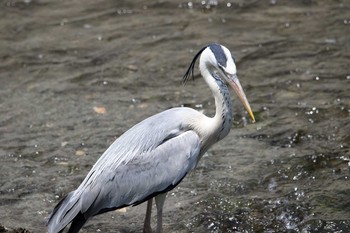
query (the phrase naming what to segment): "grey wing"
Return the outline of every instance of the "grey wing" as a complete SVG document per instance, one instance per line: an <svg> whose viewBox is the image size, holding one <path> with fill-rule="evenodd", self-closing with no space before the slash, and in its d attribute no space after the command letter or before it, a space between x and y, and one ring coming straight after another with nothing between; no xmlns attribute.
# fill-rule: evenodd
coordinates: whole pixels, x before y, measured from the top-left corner
<svg viewBox="0 0 350 233"><path fill-rule="evenodd" d="M186 118L190 115L200 114L192 109L182 108L168 110L153 116L136 125L125 133L112 144L96 163L91 170L78 189L68 194L55 208L48 221L48 227L49 233L54 232L58 232L71 222L78 215L82 214L86 220L91 216L110 210L129 205L135 205L158 193L167 191L169 189L175 187L188 172L195 167L200 153L200 138L194 131L186 129L183 125Z"/></svg>
<svg viewBox="0 0 350 233"><path fill-rule="evenodd" d="M175 187L185 176L190 171L196 166L200 150L200 141L198 135L193 131L186 131L186 132L165 141L153 150L144 152L126 164L122 164L115 170L104 171L103 176L83 193L81 197L81 212L88 217L125 206L134 205L138 204L160 193L165 192Z"/></svg>

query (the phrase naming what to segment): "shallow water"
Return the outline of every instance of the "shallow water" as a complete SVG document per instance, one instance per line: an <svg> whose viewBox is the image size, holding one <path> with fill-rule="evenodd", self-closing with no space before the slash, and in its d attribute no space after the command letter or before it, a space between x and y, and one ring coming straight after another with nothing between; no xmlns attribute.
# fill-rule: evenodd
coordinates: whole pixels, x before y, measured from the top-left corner
<svg viewBox="0 0 350 233"><path fill-rule="evenodd" d="M183 87L181 78L195 53L204 45L213 41L219 42L231 49L236 59L240 79L258 121L252 125L235 95L235 119L231 133L211 149L201 161L196 171L191 174L176 188L169 193L165 206L164 221L165 232L350 232L350 99L350 34L349 1L313 1L309 0L287 1L196 1L192 2L172 1L149 2L145 1L30 1L6 1L1 3L0 68L0 224L10 228L25 228L32 232L45 232L45 219L62 196L77 187L96 160L115 139L134 124L150 115L172 107L186 105L213 115L214 103L204 82L199 78ZM85 225L82 232L141 232L145 205L97 216Z"/></svg>

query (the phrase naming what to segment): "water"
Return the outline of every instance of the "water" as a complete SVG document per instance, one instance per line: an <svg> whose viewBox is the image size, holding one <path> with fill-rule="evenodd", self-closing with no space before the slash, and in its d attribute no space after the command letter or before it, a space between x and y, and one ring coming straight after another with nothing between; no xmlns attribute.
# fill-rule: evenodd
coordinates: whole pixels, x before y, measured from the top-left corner
<svg viewBox="0 0 350 233"><path fill-rule="evenodd" d="M171 107L186 105L213 115L213 100L203 81L198 78L183 88L181 78L195 53L206 43L217 41L231 49L236 59L240 79L258 121L252 125L235 95L235 119L232 132L221 142L214 146L202 160L195 172L191 174L176 188L169 193L165 206L164 221L165 232L350 232L349 178L350 174L350 93L349 64L350 44L349 1L272 1L160 1L156 2L142 1L125 2L105 1L6 1L1 4L0 67L0 158L1 162L0 181L0 224L9 229L25 228L32 232L45 232L45 218L62 196L77 187L96 160L113 141L131 126L146 117ZM97 216L89 222L81 232L141 232L145 205Z"/></svg>

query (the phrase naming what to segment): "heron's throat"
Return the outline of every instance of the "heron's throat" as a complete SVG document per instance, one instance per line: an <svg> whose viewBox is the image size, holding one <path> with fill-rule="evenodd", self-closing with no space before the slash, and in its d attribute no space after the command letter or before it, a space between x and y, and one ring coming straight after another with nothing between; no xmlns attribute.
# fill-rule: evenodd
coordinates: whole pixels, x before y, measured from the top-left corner
<svg viewBox="0 0 350 233"><path fill-rule="evenodd" d="M214 118L213 118L217 134L217 140L220 140L226 136L229 132L231 128L233 116L232 109L232 103L228 88L225 83L220 80L222 79L216 79L217 86L217 90L212 92L213 93L215 100L216 112Z"/></svg>
<svg viewBox="0 0 350 233"><path fill-rule="evenodd" d="M208 124L208 128L210 128L211 134L210 138L207 139L212 142L210 144L220 140L226 136L229 132L231 128L233 115L232 110L232 103L230 95L228 88L225 83L219 75L214 72L209 71L208 67L201 67L202 63L200 65L201 73L203 77L207 83L212 93L215 100L216 112L214 117L210 119L210 127Z"/></svg>

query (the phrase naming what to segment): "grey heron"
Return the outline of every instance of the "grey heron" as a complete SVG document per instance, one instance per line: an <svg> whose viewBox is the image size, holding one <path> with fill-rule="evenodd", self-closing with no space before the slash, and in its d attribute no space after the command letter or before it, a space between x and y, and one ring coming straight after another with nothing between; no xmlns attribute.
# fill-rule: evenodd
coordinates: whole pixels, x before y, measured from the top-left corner
<svg viewBox="0 0 350 233"><path fill-rule="evenodd" d="M147 205L143 231L147 233L152 232L151 221L152 199L155 198L157 214L157 220L156 233L162 233L162 217L163 207L167 192L177 186L188 173L195 168L200 159L210 146L222 139L228 134L231 128L233 115L232 110L232 104L227 84L235 91L254 123L254 116L244 92L237 77L235 62L229 50L220 44L213 43L204 47L196 54L184 76L184 82L190 78L194 78L194 66L199 57L199 68L202 76L208 85L215 99L216 111L214 117L208 117L193 109L185 107L172 108L152 116L142 121L131 128L114 141L98 160L77 189L71 192L58 203L51 214L48 221L48 233L63 232L66 226L71 223L68 233L77 233L91 217L127 206L134 206L147 201Z"/></svg>

